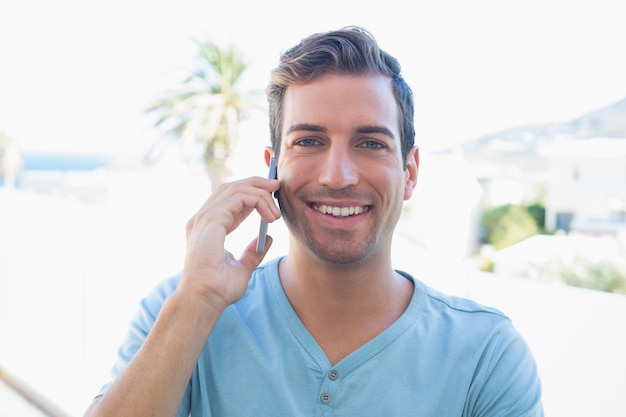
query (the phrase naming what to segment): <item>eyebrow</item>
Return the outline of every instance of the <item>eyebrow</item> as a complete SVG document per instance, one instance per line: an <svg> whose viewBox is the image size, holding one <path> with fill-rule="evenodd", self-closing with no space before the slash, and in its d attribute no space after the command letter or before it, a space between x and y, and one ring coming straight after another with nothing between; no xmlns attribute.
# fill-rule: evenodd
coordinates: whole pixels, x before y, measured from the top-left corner
<svg viewBox="0 0 626 417"><path fill-rule="evenodd" d="M299 123L301 124L296 124L290 127L286 133L286 135L288 135L294 132L300 131L319 132L325 133L327 130L326 128L320 125L311 124L303 123Z"/></svg>
<svg viewBox="0 0 626 417"><path fill-rule="evenodd" d="M385 135L392 139L395 139L395 136L391 130L383 126L373 125L365 125L359 126L355 129L354 128L354 133L361 134L373 134L371 133L381 134ZM328 131L324 126L312 124L303 123L299 124L296 124L290 127L286 133L288 135L294 132L300 131L317 132L325 133Z"/></svg>
<svg viewBox="0 0 626 417"><path fill-rule="evenodd" d="M355 133L365 134L369 134L373 133L386 135L391 139L395 139L395 136L391 130L386 127L382 126L374 125L366 125L364 126L360 126L355 129Z"/></svg>

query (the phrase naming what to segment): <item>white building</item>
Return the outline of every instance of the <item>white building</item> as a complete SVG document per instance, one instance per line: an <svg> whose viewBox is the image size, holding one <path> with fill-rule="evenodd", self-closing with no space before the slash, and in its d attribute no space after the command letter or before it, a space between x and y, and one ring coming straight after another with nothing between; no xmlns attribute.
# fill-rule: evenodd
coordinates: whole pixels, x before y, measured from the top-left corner
<svg viewBox="0 0 626 417"><path fill-rule="evenodd" d="M608 138L597 138L582 140L569 140L546 145L540 149L540 155L550 160L551 164L546 205L546 226L548 230L578 231L594 235L615 234L626 228L626 139Z"/></svg>

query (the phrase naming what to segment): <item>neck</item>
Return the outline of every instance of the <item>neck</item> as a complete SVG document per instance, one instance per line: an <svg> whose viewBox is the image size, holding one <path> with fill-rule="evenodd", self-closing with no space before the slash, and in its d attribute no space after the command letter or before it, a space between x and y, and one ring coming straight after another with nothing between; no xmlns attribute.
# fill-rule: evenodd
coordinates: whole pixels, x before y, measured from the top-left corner
<svg viewBox="0 0 626 417"><path fill-rule="evenodd" d="M394 271L388 262L369 262L365 265L335 266L317 262L312 263L291 255L283 259L279 266L280 279L286 294L294 310L304 325L326 354L330 362L334 364L382 332L400 317L410 302L413 291L412 282Z"/></svg>
<svg viewBox="0 0 626 417"><path fill-rule="evenodd" d="M298 256L290 252L289 256L281 261L279 268L280 279L287 296L295 310L302 317L312 317L331 316L335 318L342 317L349 320L351 317L394 316L394 320L404 311L412 295L412 283L393 270L389 256L379 259L374 256L369 257L367 261L357 265L330 264L308 257Z"/></svg>

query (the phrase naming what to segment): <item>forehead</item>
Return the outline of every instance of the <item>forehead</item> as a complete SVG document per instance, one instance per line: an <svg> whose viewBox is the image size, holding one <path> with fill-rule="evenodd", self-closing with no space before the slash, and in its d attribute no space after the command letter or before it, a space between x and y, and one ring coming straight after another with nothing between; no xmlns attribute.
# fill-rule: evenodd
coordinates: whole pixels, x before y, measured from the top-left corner
<svg viewBox="0 0 626 417"><path fill-rule="evenodd" d="M283 136L294 124L313 124L323 126L328 129L352 129L356 126L363 125L379 125L388 128L398 137L399 119L399 110L393 91L392 82L390 78L383 75L374 74L362 75L326 74L306 84L289 86L284 95Z"/></svg>

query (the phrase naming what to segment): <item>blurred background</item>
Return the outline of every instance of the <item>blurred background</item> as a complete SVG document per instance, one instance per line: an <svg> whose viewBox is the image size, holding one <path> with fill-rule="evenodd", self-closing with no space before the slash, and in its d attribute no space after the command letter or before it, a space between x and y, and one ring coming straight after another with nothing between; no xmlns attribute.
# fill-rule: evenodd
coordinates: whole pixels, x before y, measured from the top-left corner
<svg viewBox="0 0 626 417"><path fill-rule="evenodd" d="M115 354L140 300L157 282L180 271L184 254L184 225L220 181L266 173L262 151L269 141L264 89L280 52L312 33L358 24L370 30L383 48L398 58L415 95L417 141L421 151L420 179L415 197L408 202L395 238L395 264L438 289L498 307L511 317L534 351L544 386L546 416L625 416L626 356L626 58L622 50L626 31L619 1L597 0L387 2L325 1L310 3L284 0L211 2L201 0L110 2L33 0L0 4L0 346L0 378L50 415L80 416L108 378ZM237 255L257 232L259 216L254 215L228 239L229 249ZM288 239L282 222L269 225L275 242L269 257L285 254ZM3 408L13 396L0 389L0 416L24 415Z"/></svg>

